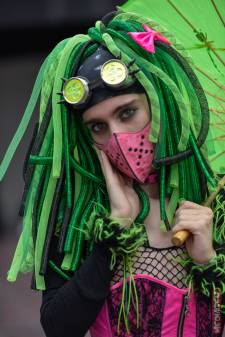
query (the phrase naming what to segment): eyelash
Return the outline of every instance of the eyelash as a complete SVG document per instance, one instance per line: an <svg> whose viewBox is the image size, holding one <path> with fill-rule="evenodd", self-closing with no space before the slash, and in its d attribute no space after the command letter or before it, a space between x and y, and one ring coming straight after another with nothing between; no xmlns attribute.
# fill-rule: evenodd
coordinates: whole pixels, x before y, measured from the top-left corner
<svg viewBox="0 0 225 337"><path fill-rule="evenodd" d="M91 126L91 131L95 133L97 133L101 131L102 130L97 130L99 131L95 130L96 125L97 127L99 125L103 125L106 123L102 122L97 122L99 123L96 123L92 125Z"/></svg>
<svg viewBox="0 0 225 337"><path fill-rule="evenodd" d="M132 118L135 113L137 109L138 108L127 108L123 110L119 113L119 118L123 121L130 120L128 119ZM100 130L95 130L95 127L100 125L104 125L106 123L102 122L97 122L99 123L96 123L92 125L91 126L91 131L95 133L98 133L102 131ZM128 116L124 118L123 115L123 114L128 112L129 110L129 112Z"/></svg>
<svg viewBox="0 0 225 337"><path fill-rule="evenodd" d="M122 110L120 114L119 115L119 116L122 120L122 115L127 112L129 111L129 113L128 117L125 117L124 120L126 120L132 117L137 109L138 108L127 108L123 110Z"/></svg>

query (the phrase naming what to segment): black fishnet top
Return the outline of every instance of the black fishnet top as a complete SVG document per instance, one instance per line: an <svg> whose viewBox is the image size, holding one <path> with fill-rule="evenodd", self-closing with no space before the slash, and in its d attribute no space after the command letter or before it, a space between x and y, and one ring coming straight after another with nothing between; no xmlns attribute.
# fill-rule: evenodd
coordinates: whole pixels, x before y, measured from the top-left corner
<svg viewBox="0 0 225 337"><path fill-rule="evenodd" d="M178 262L181 258L186 252L185 247L176 247L158 248L150 247L148 243L141 247L133 258L133 275L141 274L145 274L156 277L156 278L167 282L179 288L186 288L185 282L186 273L184 268ZM123 265L122 260L117 266L115 270L111 284L112 285L118 282L123 279Z"/></svg>

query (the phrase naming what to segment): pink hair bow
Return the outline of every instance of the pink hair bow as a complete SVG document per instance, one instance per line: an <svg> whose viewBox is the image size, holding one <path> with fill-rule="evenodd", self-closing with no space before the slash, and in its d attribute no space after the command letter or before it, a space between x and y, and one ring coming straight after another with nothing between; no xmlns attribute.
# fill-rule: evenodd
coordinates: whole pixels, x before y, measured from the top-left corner
<svg viewBox="0 0 225 337"><path fill-rule="evenodd" d="M128 32L128 34L132 37L134 41L138 44L144 49L151 53L155 53L155 50L154 41L161 41L167 44L170 44L170 42L158 32L151 29L147 24L144 24L142 25L145 30L145 32Z"/></svg>

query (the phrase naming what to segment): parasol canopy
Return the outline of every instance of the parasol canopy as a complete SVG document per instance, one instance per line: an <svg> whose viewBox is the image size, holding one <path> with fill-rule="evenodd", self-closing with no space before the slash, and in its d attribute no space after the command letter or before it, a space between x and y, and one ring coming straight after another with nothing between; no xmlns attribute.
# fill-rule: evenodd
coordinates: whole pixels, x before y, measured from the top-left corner
<svg viewBox="0 0 225 337"><path fill-rule="evenodd" d="M192 1L186 0L182 1L178 0L128 0L125 4L121 6L122 10L136 13L150 18L158 24L159 32L163 33L164 28L172 33L184 48L205 92L208 101L210 114L210 130L205 144L207 148L208 152L209 161L214 172L221 174L225 172L225 4L224 0L196 0Z"/></svg>

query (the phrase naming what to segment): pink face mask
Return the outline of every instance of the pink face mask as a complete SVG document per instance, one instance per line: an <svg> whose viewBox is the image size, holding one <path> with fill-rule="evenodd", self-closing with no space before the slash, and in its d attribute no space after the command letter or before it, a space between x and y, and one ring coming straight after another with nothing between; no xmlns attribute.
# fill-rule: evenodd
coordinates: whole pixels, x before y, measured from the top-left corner
<svg viewBox="0 0 225 337"><path fill-rule="evenodd" d="M95 143L96 147L104 152L108 157L113 164L117 168L128 176L136 180L141 183L147 182L151 183L155 182L155 178L151 176L149 178L149 174L154 155L154 144L149 142L148 137L150 130L150 122L141 130L136 132L132 132L114 133L110 138L106 144Z"/></svg>

